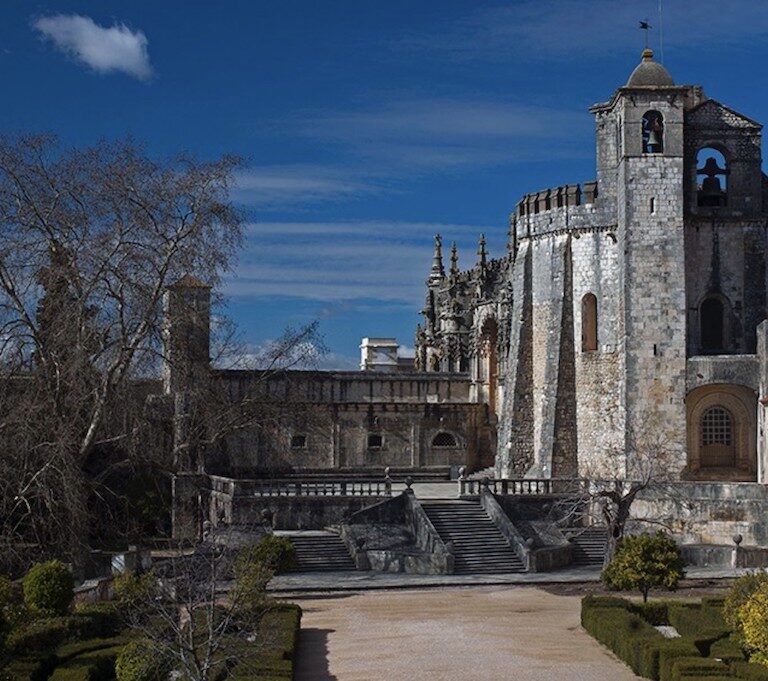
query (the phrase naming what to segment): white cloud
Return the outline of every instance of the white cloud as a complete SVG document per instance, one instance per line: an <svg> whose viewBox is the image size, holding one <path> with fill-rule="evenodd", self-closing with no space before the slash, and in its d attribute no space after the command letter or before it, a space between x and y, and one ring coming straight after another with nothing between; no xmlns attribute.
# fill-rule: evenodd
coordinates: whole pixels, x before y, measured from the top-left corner
<svg viewBox="0 0 768 681"><path fill-rule="evenodd" d="M122 72L141 80L149 79L153 72L148 53L148 39L141 30L132 31L123 24L116 24L110 27L99 26L90 17L59 14L36 19L33 23L33 27L49 40L61 51L99 73Z"/></svg>

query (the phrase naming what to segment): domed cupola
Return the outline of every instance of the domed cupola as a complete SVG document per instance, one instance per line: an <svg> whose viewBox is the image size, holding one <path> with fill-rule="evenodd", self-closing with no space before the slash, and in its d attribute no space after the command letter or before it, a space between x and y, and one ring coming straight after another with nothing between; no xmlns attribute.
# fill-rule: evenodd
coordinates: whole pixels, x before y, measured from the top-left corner
<svg viewBox="0 0 768 681"><path fill-rule="evenodd" d="M635 68L627 82L626 87L649 87L674 86L674 82L670 74L664 66L657 62L653 61L653 52L647 47L642 54L642 60L639 65Z"/></svg>

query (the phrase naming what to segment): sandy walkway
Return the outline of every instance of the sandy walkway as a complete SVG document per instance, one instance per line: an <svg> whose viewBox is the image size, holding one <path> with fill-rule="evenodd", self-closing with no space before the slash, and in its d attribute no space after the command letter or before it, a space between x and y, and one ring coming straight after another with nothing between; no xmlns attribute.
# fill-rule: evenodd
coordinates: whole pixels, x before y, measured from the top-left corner
<svg viewBox="0 0 768 681"><path fill-rule="evenodd" d="M297 599L304 611L296 677L298 681L321 680L360 681L435 680L594 681L626 681L637 679L630 670L581 630L579 623L579 598L553 595L532 587L487 588L368 592L322 598Z"/></svg>

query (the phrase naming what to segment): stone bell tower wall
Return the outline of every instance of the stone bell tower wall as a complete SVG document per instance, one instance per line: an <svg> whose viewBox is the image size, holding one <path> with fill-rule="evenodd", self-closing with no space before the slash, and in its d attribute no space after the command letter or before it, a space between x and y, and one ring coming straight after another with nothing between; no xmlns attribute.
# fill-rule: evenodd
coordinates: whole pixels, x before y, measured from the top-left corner
<svg viewBox="0 0 768 681"><path fill-rule="evenodd" d="M645 91L622 89L616 106L622 110L623 130L623 154L618 171L618 246L623 255L620 274L624 312L624 353L626 368L625 402L627 414L628 456L647 445L644 440L662 438L671 448L680 449L680 469L684 466L686 345L683 203L684 170L683 165L683 108L677 104L679 88L653 89ZM642 116L649 110L659 111L664 117L664 153L642 153Z"/></svg>

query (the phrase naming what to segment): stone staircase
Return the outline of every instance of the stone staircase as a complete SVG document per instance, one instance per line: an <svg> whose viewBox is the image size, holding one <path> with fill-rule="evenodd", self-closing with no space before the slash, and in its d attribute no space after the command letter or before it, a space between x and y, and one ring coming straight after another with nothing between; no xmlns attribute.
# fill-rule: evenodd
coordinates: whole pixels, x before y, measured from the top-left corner
<svg viewBox="0 0 768 681"><path fill-rule="evenodd" d="M438 501L422 500L422 505L427 515L444 542L452 542L454 553L454 574L499 574L525 571L523 563L478 502L442 500Z"/></svg>
<svg viewBox="0 0 768 681"><path fill-rule="evenodd" d="M585 528L574 528L564 530L564 533L571 543L573 547L573 565L577 566L598 565L602 565L604 557L608 535L607 529L603 527L589 527Z"/></svg>
<svg viewBox="0 0 768 681"><path fill-rule="evenodd" d="M474 472L468 475L467 478L473 480L482 480L487 478L491 479L495 478L495 467L491 466Z"/></svg>
<svg viewBox="0 0 768 681"><path fill-rule="evenodd" d="M308 531L306 532L292 532L287 535L295 547L298 564L295 572L351 571L357 569L347 549L337 533L325 531Z"/></svg>

